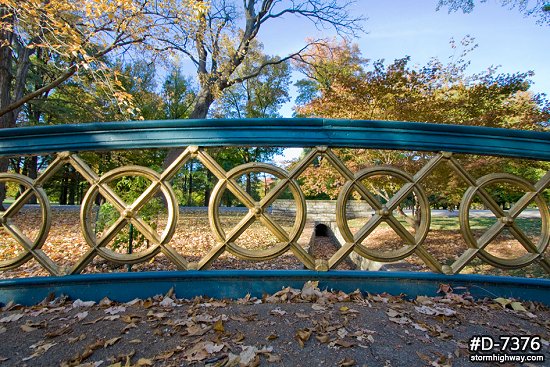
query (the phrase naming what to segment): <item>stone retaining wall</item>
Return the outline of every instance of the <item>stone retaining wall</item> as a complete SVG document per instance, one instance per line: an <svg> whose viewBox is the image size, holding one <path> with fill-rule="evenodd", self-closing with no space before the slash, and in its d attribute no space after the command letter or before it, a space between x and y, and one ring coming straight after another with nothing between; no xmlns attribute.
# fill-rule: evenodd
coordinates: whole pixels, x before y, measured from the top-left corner
<svg viewBox="0 0 550 367"><path fill-rule="evenodd" d="M331 222L336 220L336 200L306 200L307 210L307 219L311 221ZM350 219L363 217L367 217L373 214L371 207L364 201L353 200L348 202L347 207L347 218ZM296 211L296 208L294 200L275 200L271 207L271 213L275 215L294 215Z"/></svg>

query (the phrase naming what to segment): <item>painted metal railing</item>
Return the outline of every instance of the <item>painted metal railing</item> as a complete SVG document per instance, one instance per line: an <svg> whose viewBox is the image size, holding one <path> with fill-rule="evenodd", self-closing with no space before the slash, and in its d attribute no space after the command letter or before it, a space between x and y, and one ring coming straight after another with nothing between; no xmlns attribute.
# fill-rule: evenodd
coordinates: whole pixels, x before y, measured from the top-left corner
<svg viewBox="0 0 550 367"><path fill-rule="evenodd" d="M52 275L79 274L97 256L116 263L133 264L146 262L161 252L181 270L206 268L225 251L247 260L268 260L290 251L309 269L324 271L335 268L352 252L374 261L393 262L415 254L433 271L448 274L457 273L476 257L494 266L506 269L522 268L536 261L546 272L550 272L550 261L543 256L550 241L550 213L543 193L550 185L549 171L536 184L520 177L502 173L492 173L479 178L473 177L452 154L458 153L498 156L550 161L550 133L421 123L311 119L274 119L270 120L191 120L88 124L21 128L0 130L0 157L53 154L55 158L34 180L16 173L0 173L0 182L13 182L25 188L12 205L0 214L0 224L24 250L20 255L0 262L0 271L19 267L33 258ZM198 262L190 262L170 244L179 216L179 206L170 182L180 169L191 159L199 160L218 180L212 192L208 209L210 225L218 244ZM337 227L346 242L328 260L316 259L296 242L306 223L306 203L298 181L300 175L319 157L326 159L347 182L341 188L336 207ZM70 269L61 268L41 250L51 227L51 206L43 187L64 165L71 165L90 185L81 206L80 224L88 249ZM435 168L446 163L469 186L462 199L459 216L462 235L469 248L450 265L441 264L423 245L430 227L430 206L422 183ZM185 147L182 153L162 172L139 166L124 166L99 175L79 156L80 152L169 147ZM267 163L247 163L226 171L204 148L213 147L244 146L309 147L308 153L288 171ZM433 152L431 159L413 176L395 167L380 166L352 172L332 149L340 148L385 149ZM10 221L33 195L38 199L43 220L38 234L31 240ZM277 237L279 244L266 250L250 250L237 245L236 241L254 221L259 221ZM143 251L125 254L110 250L107 246L129 223L153 245ZM278 178L277 184L259 201L254 200L234 179L250 172L263 172ZM289 189L296 203L294 226L288 232L273 219L267 209L282 192ZM249 211L231 231L224 231L219 218L220 201L225 191L231 192ZM385 221L406 245L400 249L382 252L368 248L363 243L378 226ZM375 210L372 216L355 234L350 228L346 219L346 205L353 190ZM98 239L93 228L92 207L97 195L104 197L121 215ZM523 256L511 259L494 256L485 249L504 229L508 230L527 251ZM152 183L133 203L125 202L108 183L124 176L140 176ZM472 201L476 195L498 220L480 237L474 236L470 227L469 212ZM418 228L411 234L393 214L399 202L411 194L419 200L421 217ZM362 183L375 175L390 176L406 183L384 204ZM138 212L149 200L161 195L168 211L166 225L160 235ZM524 189L525 193L508 211L503 210L485 188L494 183L509 183ZM517 224L515 219L533 201L541 215L541 233L535 244Z"/></svg>

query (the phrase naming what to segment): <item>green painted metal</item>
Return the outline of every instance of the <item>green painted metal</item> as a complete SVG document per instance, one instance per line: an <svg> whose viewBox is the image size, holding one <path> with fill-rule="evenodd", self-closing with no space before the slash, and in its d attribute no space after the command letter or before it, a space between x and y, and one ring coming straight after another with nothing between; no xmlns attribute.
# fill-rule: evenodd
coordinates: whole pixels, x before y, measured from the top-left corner
<svg viewBox="0 0 550 367"><path fill-rule="evenodd" d="M309 280L318 280L320 289L331 289L349 292L359 289L364 292L377 293L387 292L394 295L404 294L409 298L414 298L419 295L436 296L440 283L450 284L458 294L468 290L474 298L499 297L537 301L550 305L550 280L462 274L450 276L430 273L347 271L316 272L303 270L269 271L246 270L213 271L206 272L195 271L175 272L148 272L91 274L72 276L31 278L0 281L0 302L5 304L10 301L25 305L32 305L40 302L51 293L68 295L72 299L100 301L104 296L116 301L124 302L137 298L145 298L165 293L173 287L177 297L190 299L196 296L237 299L246 296L247 292L253 296L260 297L264 294L272 294L287 286L300 288Z"/></svg>
<svg viewBox="0 0 550 367"><path fill-rule="evenodd" d="M174 120L100 123L0 129L0 156L43 153L65 151L89 151L192 146L260 146L305 147L319 146L430 151L439 151L525 158L550 161L550 132L539 132L480 127L408 122L292 118L294 119L234 119Z"/></svg>

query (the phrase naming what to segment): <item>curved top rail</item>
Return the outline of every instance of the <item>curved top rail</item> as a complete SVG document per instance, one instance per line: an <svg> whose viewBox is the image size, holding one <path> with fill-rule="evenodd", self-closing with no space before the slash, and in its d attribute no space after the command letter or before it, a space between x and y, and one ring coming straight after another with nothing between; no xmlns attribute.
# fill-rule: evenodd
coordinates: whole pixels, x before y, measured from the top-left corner
<svg viewBox="0 0 550 367"><path fill-rule="evenodd" d="M523 158L550 161L550 132L541 132L482 127L425 123L363 120L341 120L310 118L283 118L279 119L227 119L173 120L126 122L97 123L0 129L0 156L68 151L92 151L149 148L178 147L191 145L206 146L258 146L303 147L321 146L426 151L442 151Z"/></svg>

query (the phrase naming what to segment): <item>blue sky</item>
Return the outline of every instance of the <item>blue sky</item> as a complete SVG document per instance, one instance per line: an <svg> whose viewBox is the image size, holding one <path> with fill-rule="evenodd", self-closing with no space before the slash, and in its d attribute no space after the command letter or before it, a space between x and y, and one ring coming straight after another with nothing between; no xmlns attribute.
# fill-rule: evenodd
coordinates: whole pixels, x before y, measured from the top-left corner
<svg viewBox="0 0 550 367"><path fill-rule="evenodd" d="M411 56L413 64L424 64L433 56L445 61L454 53L448 42L453 38L458 41L467 35L474 37L478 47L470 55L471 64L469 70L472 74L486 69L492 65L501 65L499 71L505 73L532 70L536 73L532 79L535 83L532 90L550 95L550 26L537 25L534 18L526 18L516 9L511 10L501 6L499 1L490 0L482 4L478 4L472 13L466 14L459 12L449 14L446 9L436 10L437 0L424 0L414 1L396 0L392 1L358 0L353 8L355 12L368 18L363 25L367 32L353 41L359 45L364 57L375 60L384 59L389 62L407 55ZM270 24L260 31L259 37L265 46L265 53L283 55L296 51L304 46L306 37L320 38L333 36L334 32L330 30L317 30L314 26L299 18L289 16ZM282 113L286 117L291 117L295 94L292 87L293 100L284 107ZM295 73L294 78L300 78L299 74Z"/></svg>

